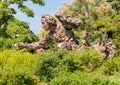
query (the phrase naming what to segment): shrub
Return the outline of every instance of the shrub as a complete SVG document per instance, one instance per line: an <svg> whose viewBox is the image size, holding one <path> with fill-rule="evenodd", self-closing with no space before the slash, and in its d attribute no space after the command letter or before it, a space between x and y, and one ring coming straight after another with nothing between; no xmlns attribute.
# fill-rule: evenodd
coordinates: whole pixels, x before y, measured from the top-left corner
<svg viewBox="0 0 120 85"><path fill-rule="evenodd" d="M65 60L67 60L65 62L69 61L67 62L72 63L73 63L72 67L74 64L74 67L78 69L84 71L82 70L87 70L91 71L95 69L96 68L98 68L101 64L101 60L98 54L98 52L92 49L88 48L88 49L81 51L75 51L69 52L69 54L65 56ZM71 66L70 64L69 66Z"/></svg>
<svg viewBox="0 0 120 85"><path fill-rule="evenodd" d="M111 78L107 77L107 78L101 75L95 75L95 73L89 73L77 71L76 71L72 73L70 72L63 72L58 75L58 76L51 80L50 85L119 85L119 81L115 80L116 79L112 80Z"/></svg>
<svg viewBox="0 0 120 85"><path fill-rule="evenodd" d="M49 79L55 78L53 77L57 74L56 71L57 73L56 69L58 68L59 64L61 64L62 59L60 58L66 54L64 53L68 53L64 51L60 52L54 52L49 50L39 55L38 58L37 68L39 68L38 72L37 70L37 75L39 76L40 80L47 82L51 80Z"/></svg>
<svg viewBox="0 0 120 85"><path fill-rule="evenodd" d="M50 51L50 50L46 52L39 55L38 57L38 61L37 65L39 69L37 73L38 77L39 75L40 80L46 82L50 82L51 79L55 79L53 78L55 77L61 72L67 72L82 71L92 71L97 68L101 65L101 60L100 60L97 52L91 49L86 49L88 50L80 51L71 51L61 50L56 52L52 51Z"/></svg>
<svg viewBox="0 0 120 85"><path fill-rule="evenodd" d="M108 60L104 62L103 67L103 69L101 70L103 70L105 74L110 75L114 75L115 73L120 71L120 57L115 57L111 60Z"/></svg>
<svg viewBox="0 0 120 85"><path fill-rule="evenodd" d="M35 65L37 61L37 57L36 59L35 55L25 52L5 50L1 52L0 53L0 85L36 85L39 83L39 79L38 79L36 75L35 77L35 71L37 70Z"/></svg>

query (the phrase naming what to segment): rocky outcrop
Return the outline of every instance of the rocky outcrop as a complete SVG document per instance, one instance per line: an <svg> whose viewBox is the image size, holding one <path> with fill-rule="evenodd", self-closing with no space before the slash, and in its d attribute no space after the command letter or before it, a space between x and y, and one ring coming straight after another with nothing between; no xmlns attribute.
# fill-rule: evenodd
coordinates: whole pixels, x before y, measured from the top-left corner
<svg viewBox="0 0 120 85"><path fill-rule="evenodd" d="M41 19L42 26L45 30L49 30L49 32L43 39L38 42L28 43L19 43L19 47L21 48L25 48L31 50L32 50L37 53L42 52L40 51L44 51L45 47L53 40L55 40L57 43L57 47L56 45L57 50L62 49L60 48L64 48L68 50L74 50L72 49L80 50L84 49L84 44L81 46L78 45L78 41L77 40L74 36L74 33L72 32L72 28L75 27L79 26L81 24L81 20L76 18L74 18L65 14L64 12L60 11L55 13L54 17L48 14L42 16ZM111 58L117 53L116 50L116 49L115 45L111 42L107 42L108 38L108 37L107 33L103 33L102 38L100 43L96 41L91 44L90 45L89 39L89 35L86 31L85 37L83 41L85 42L82 42L87 44L87 46L92 46L95 50L99 51L102 56L104 56L104 59ZM57 22L57 20L58 19L59 22ZM56 19L54 18L58 18Z"/></svg>
<svg viewBox="0 0 120 85"><path fill-rule="evenodd" d="M99 51L99 52L104 58L102 59L110 59L115 55L117 54L116 47L112 42L107 42L108 37L107 33L103 33L102 36L102 42L100 43L96 41L92 43L92 47L93 46L95 50Z"/></svg>
<svg viewBox="0 0 120 85"><path fill-rule="evenodd" d="M79 45L78 47L78 42L74 36L74 32L73 34L72 29L75 26L79 26L81 22L81 20L76 18L74 18L65 14L66 13L61 12L57 12L56 11L55 16L59 21L58 25L56 19L52 16L48 14L42 16L41 19L42 26L45 30L49 30L50 32L44 37L45 38L39 41L40 42L28 43L19 43L19 47L24 48L26 48L34 51L35 52L39 52L45 48L52 40L55 40L57 43L57 49L65 48L69 50L76 49L78 49Z"/></svg>

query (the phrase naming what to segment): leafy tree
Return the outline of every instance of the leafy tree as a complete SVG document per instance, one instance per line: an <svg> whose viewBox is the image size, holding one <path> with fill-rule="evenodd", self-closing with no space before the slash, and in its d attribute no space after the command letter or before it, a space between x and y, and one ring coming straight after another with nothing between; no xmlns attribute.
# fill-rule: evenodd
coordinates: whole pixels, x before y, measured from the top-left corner
<svg viewBox="0 0 120 85"><path fill-rule="evenodd" d="M34 34L31 30L30 32L29 25L25 22L21 21L14 17L13 15L16 14L16 10L14 8L10 8L10 5L15 4L17 5L18 9L19 9L29 17L33 17L34 15L34 14L33 10L29 8L25 5L24 6L24 2L26 2L29 0L0 0L0 47L6 47L4 48L8 47L10 48L17 43L22 41L23 42L32 42L38 40L38 39ZM31 0L34 4L38 4L42 6L44 5L44 1L42 0ZM9 44L8 46L8 42L9 40Z"/></svg>

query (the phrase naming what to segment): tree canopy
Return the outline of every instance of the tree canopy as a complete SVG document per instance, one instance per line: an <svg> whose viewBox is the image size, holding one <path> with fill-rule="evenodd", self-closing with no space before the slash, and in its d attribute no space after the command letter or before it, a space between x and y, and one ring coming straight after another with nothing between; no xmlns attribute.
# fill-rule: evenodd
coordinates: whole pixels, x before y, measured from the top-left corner
<svg viewBox="0 0 120 85"><path fill-rule="evenodd" d="M26 22L19 20L13 16L15 15L13 14L16 14L16 12L15 8L11 8L10 5L15 4L16 4L19 10L24 13L29 17L34 17L34 13L32 9L31 9L25 5L23 4L29 0L0 0L0 46L3 47L13 47L13 45L17 43L22 41L23 42L32 42L38 40L38 38L34 34L31 30L30 32L29 26ZM32 0L30 1L34 3L32 4L38 4L42 6L44 5L44 1L42 0ZM9 41L9 46L8 44Z"/></svg>

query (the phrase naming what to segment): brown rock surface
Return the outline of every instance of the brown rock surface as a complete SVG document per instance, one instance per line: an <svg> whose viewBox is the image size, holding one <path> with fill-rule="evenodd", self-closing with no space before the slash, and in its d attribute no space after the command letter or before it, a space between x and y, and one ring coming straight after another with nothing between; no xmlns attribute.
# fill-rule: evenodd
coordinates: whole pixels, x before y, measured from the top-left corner
<svg viewBox="0 0 120 85"><path fill-rule="evenodd" d="M115 55L117 54L116 47L112 42L108 42L107 44L108 35L105 33L103 34L102 35L102 41L100 45L100 43L96 41L92 43L92 47L93 46L95 50L99 51L102 56L104 56L104 59L110 59Z"/></svg>
<svg viewBox="0 0 120 85"><path fill-rule="evenodd" d="M78 42L76 38L74 37L74 33L72 32L72 28L76 26L79 26L81 24L81 20L76 18L74 18L65 14L64 12L60 11L55 13L55 17L59 20L59 23L57 23L57 20L52 16L48 14L42 16L41 19L42 26L45 30L49 30L49 33L41 40L37 42L29 43L19 43L19 47L21 48L25 48L31 50L32 50L37 53L42 52L40 51L44 51L45 47L53 40L55 40L57 43L57 47L56 45L57 50L63 48L65 48L69 50L75 49L79 50L84 49L84 44L80 47L78 44ZM116 49L115 45L111 42L109 42L107 43L108 36L107 33L104 33L103 32L102 37L101 43L97 42L93 42L92 45L95 50L99 51L101 55L104 55L104 59L111 58L117 53L116 50ZM89 41L89 34L87 33L86 32L85 37L83 41L85 43L90 44Z"/></svg>
<svg viewBox="0 0 120 85"><path fill-rule="evenodd" d="M72 17L67 15L62 12L59 12L55 13L56 18L61 22L58 24L56 23L56 19L50 15L48 14L42 16L41 18L42 26L45 30L49 30L50 32L44 37L45 38L39 41L40 42L26 43L19 43L19 47L29 49L34 51L38 53L40 51L42 50L40 49L43 49L48 45L50 41L55 40L57 43L57 49L65 48L69 50L76 49L78 48L78 42L75 38L73 33L71 29L75 26L79 26L81 22L81 20L76 18L72 18Z"/></svg>

